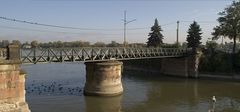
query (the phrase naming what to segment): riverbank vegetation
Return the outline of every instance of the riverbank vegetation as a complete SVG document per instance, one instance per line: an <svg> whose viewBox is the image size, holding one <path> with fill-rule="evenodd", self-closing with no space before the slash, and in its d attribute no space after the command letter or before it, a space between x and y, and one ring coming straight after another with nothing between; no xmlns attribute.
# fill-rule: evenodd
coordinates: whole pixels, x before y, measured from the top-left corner
<svg viewBox="0 0 240 112"><path fill-rule="evenodd" d="M225 57L228 57L223 55L225 55L229 55L227 52L227 54L221 55L221 53L218 53L219 57L225 64L225 66L229 66L231 67L231 71L236 72L238 72L240 68L238 62L240 58L238 57L239 55L239 53L236 48L237 40L240 40L240 1L233 1L233 3L229 6L227 7L221 12L219 14L220 17L216 20L219 22L219 25L214 28L214 32L212 33L213 37L212 40L218 39L222 37L226 37L232 40L233 40L233 45L231 53L230 51L230 60L231 63L230 65L223 61L229 60L228 58ZM217 55L214 52L210 55ZM217 62L219 61L215 60L217 64ZM227 68L229 67L225 67L223 68ZM209 56L211 57L213 56ZM216 59L218 59L217 57Z"/></svg>
<svg viewBox="0 0 240 112"><path fill-rule="evenodd" d="M210 42L208 41L205 47L205 48L202 49L202 54L200 58L199 69L200 72L205 73L216 73L226 75L224 74L235 73L239 73L240 71L240 50L238 50L238 52L234 54L236 59L235 60L235 68L233 68L232 63L232 55L233 55L229 49L226 49L230 46L228 44L220 45L215 42L211 41Z"/></svg>

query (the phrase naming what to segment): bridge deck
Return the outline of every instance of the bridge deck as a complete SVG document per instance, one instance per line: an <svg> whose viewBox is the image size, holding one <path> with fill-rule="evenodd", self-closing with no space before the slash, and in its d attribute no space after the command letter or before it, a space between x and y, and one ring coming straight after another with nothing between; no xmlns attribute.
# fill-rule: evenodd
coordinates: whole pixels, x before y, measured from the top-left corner
<svg viewBox="0 0 240 112"><path fill-rule="evenodd" d="M136 59L157 58L176 57L180 57L185 56L187 52L186 49L174 48L133 48L115 47L107 48L104 47L100 48L39 48L33 49L35 48L29 49L21 49L20 52L21 59L22 63L38 63L61 62L68 61L72 62L77 61L97 61L118 60L125 60Z"/></svg>

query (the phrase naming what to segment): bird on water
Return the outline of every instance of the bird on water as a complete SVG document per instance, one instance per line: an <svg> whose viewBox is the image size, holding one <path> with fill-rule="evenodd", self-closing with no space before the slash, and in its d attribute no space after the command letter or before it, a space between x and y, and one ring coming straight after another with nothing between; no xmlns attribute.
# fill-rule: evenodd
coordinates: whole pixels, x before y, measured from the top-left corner
<svg viewBox="0 0 240 112"><path fill-rule="evenodd" d="M212 109L208 110L208 112L214 112L215 110L216 97L214 95L212 98L213 105L212 103Z"/></svg>
<svg viewBox="0 0 240 112"><path fill-rule="evenodd" d="M212 98L213 103L217 102L216 101L216 97L214 95Z"/></svg>

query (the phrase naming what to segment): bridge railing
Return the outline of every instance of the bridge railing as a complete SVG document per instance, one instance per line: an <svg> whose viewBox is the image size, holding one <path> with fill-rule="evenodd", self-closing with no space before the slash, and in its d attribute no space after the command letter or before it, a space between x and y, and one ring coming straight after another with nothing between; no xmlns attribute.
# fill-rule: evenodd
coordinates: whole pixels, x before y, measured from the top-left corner
<svg viewBox="0 0 240 112"><path fill-rule="evenodd" d="M185 49L173 48L135 48L115 47L105 47L99 48L101 47L97 48L42 48L22 49L20 51L21 57L21 61L24 63L29 63L50 62L54 62L75 61L94 61L115 60L121 60L134 59L151 58L172 57L176 57L183 56L187 53Z"/></svg>

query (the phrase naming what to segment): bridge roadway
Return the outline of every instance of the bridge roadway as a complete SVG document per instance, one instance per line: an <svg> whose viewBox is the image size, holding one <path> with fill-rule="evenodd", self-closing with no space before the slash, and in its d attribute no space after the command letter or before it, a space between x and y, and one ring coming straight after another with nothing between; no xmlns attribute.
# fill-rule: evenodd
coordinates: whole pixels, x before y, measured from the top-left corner
<svg viewBox="0 0 240 112"><path fill-rule="evenodd" d="M187 51L186 49L178 48L138 48L118 47L80 47L78 48L38 48L24 49L20 49L20 55L22 64L23 63L35 63L33 64L40 63L61 62L66 62L64 61L71 62L78 61L91 62L99 61L120 60L127 60L136 59L157 58L178 57L186 56Z"/></svg>

